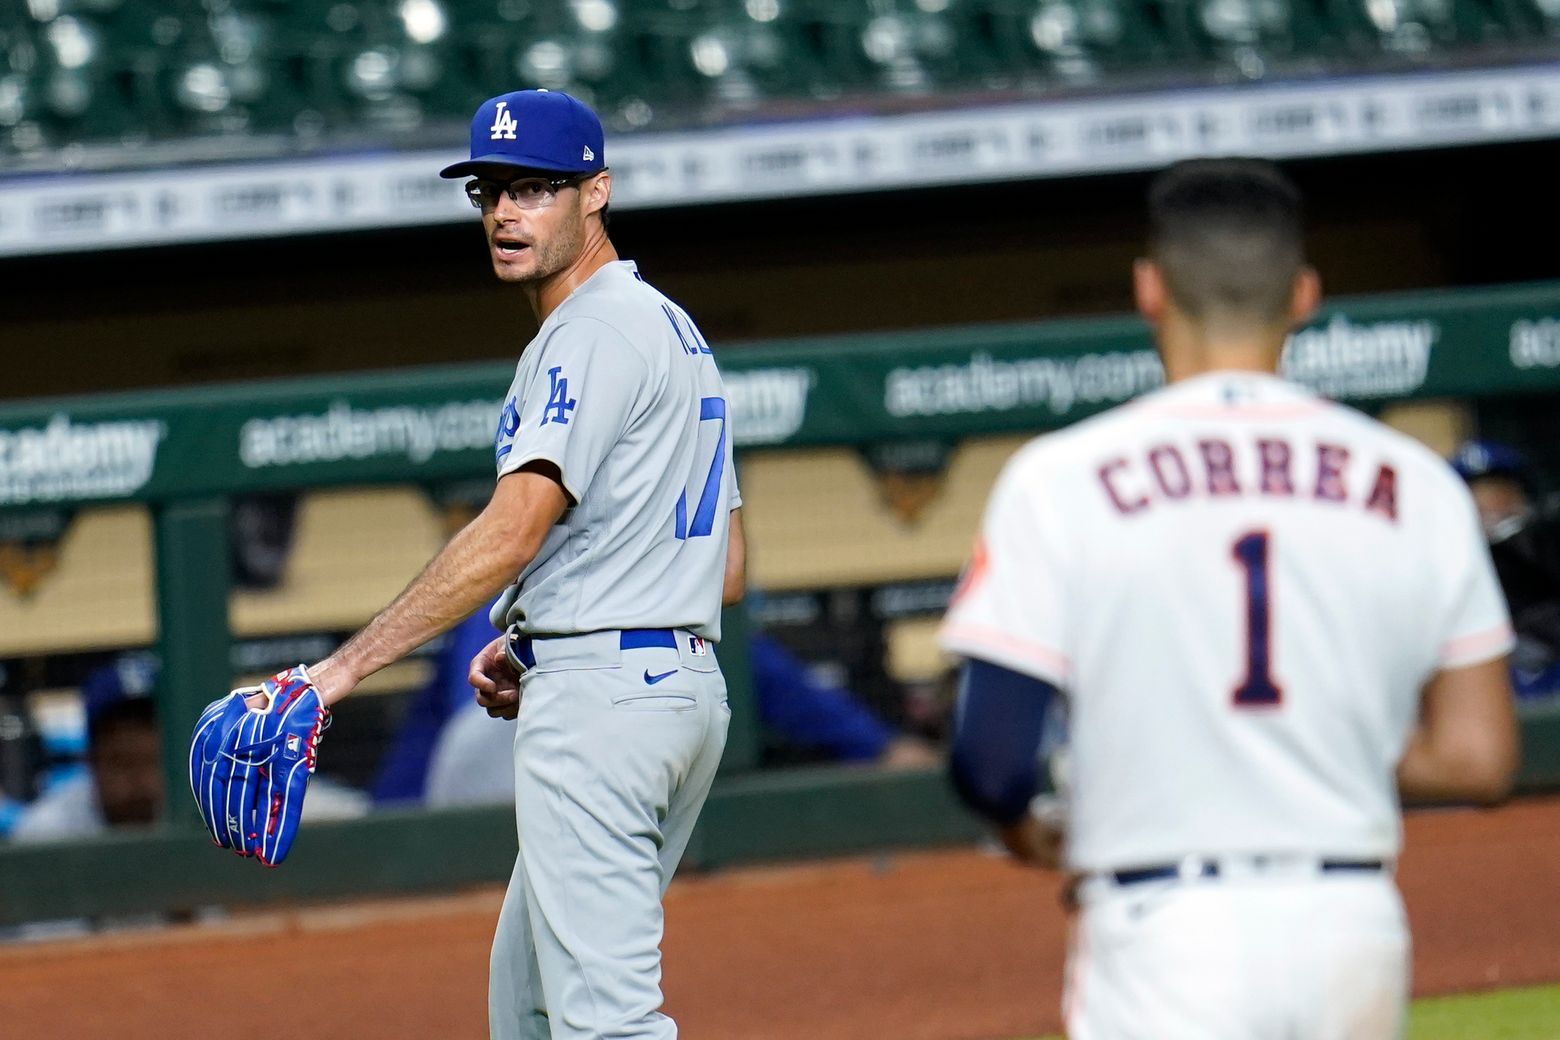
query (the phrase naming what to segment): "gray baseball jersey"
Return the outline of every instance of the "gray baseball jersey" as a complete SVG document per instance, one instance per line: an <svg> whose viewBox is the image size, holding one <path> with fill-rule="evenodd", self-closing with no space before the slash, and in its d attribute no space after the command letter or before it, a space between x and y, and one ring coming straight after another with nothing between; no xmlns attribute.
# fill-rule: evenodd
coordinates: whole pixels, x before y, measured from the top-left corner
<svg viewBox="0 0 1560 1040"><path fill-rule="evenodd" d="M544 322L522 355L495 437L499 478L536 459L557 464L571 506L546 538L538 554L492 610L494 624L517 624L528 634L566 634L632 628L683 628L718 641L729 515L741 502L731 458L732 437L721 378L707 344L688 314L643 280L632 261L609 263L578 287Z"/></svg>

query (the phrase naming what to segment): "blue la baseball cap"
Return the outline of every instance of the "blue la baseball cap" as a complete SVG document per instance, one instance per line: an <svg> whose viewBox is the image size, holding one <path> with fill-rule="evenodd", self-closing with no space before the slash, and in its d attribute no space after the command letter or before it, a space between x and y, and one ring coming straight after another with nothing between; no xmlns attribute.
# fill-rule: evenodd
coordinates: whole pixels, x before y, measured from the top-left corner
<svg viewBox="0 0 1560 1040"><path fill-rule="evenodd" d="M470 159L445 167L440 175L445 178L519 169L530 169L563 173L593 173L605 168L603 129L598 117L587 105L566 93L544 90L519 90L491 98L480 106L472 120L470 132Z"/></svg>
<svg viewBox="0 0 1560 1040"><path fill-rule="evenodd" d="M1526 487L1529 483L1530 475L1526 459L1519 451L1507 445L1487 440L1471 440L1462 444L1452 459L1452 466L1466 482L1488 476L1507 476Z"/></svg>
<svg viewBox="0 0 1560 1040"><path fill-rule="evenodd" d="M88 674L81 683L80 692L89 726L95 723L105 712L123 702L151 697L156 687L160 669L158 657L148 652L130 652L122 655Z"/></svg>

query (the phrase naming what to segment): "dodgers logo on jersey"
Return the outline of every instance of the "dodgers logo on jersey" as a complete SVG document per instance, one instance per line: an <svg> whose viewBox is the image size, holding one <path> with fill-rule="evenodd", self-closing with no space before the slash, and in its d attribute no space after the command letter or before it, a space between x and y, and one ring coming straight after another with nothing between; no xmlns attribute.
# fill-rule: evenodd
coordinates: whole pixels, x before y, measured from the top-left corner
<svg viewBox="0 0 1560 1040"><path fill-rule="evenodd" d="M507 111L508 101L500 101L497 105L495 116L495 121L490 128L490 140L516 140L517 120Z"/></svg>
<svg viewBox="0 0 1560 1040"><path fill-rule="evenodd" d="M549 375L551 382L548 400L543 409L542 425L552 422L566 425L569 421L569 414L576 406L577 400L568 396L568 378L560 376L562 366L550 368Z"/></svg>

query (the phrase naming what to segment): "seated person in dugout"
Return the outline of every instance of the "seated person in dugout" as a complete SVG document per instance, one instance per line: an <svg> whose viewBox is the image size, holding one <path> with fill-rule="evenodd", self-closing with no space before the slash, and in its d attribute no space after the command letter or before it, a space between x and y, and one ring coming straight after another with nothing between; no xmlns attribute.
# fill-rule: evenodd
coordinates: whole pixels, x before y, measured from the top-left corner
<svg viewBox="0 0 1560 1040"><path fill-rule="evenodd" d="M1525 699L1560 696L1560 515L1534 503L1534 475L1523 455L1512 447L1492 441L1470 440L1461 446L1451 462L1469 486L1476 504L1518 640L1511 657L1513 687L1518 697Z"/></svg>
<svg viewBox="0 0 1560 1040"><path fill-rule="evenodd" d="M372 790L375 804L418 803L434 808L478 804L507 804L514 801L513 730L492 725L485 710L473 700L466 670L472 655L492 638L494 630L481 610L450 631L436 658L432 679L413 699L395 739L383 759ZM897 769L929 768L941 762L941 753L928 741L899 732L872 713L852 692L821 682L809 673L803 663L767 634L755 633L748 644L758 715L772 735L790 745L815 750L827 759Z"/></svg>
<svg viewBox="0 0 1560 1040"><path fill-rule="evenodd" d="M148 827L163 820L166 803L162 758L162 742L154 695L158 672L156 660L144 654L128 654L88 675L80 690L87 722L87 769L51 787L24 809L10 836L14 842L39 842L93 836L113 828ZM367 808L367 797L349 787L316 776L304 812L304 820L340 819L361 815ZM174 811L189 811L187 789L184 801L176 801Z"/></svg>
<svg viewBox="0 0 1560 1040"><path fill-rule="evenodd" d="M152 693L156 670L142 657L127 656L89 674L81 689L87 729L86 769L55 784L25 808L10 837L21 843L95 835L109 828L150 826L161 819L165 801L160 732Z"/></svg>

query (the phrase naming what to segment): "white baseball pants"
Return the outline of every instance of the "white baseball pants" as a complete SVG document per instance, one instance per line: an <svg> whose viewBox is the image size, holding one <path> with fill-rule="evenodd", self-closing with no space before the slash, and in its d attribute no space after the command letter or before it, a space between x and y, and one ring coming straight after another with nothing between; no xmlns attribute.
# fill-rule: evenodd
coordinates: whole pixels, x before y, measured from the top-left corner
<svg viewBox="0 0 1560 1040"><path fill-rule="evenodd" d="M679 862L712 783L724 747L730 715L724 682L711 648L678 631L677 647L619 648L615 632L536 642L536 665L524 674L515 745L519 853L499 919L491 957L489 1015L491 1040L672 1040L677 1025L660 1011L662 895Z"/></svg>
<svg viewBox="0 0 1560 1040"><path fill-rule="evenodd" d="M1278 876L1260 875L1146 882L1125 886L1098 880L1086 881L1079 892L1084 906L1075 921L1068 963L1064 1013L1070 1040L1393 1040L1401 1036L1410 969L1410 945L1404 909L1388 873L1317 873L1314 868Z"/></svg>

